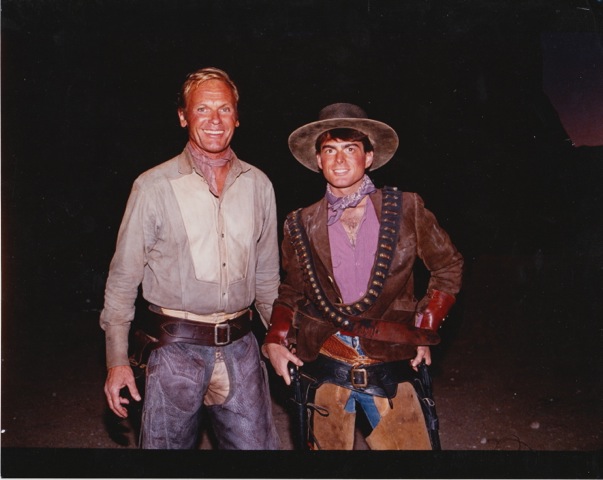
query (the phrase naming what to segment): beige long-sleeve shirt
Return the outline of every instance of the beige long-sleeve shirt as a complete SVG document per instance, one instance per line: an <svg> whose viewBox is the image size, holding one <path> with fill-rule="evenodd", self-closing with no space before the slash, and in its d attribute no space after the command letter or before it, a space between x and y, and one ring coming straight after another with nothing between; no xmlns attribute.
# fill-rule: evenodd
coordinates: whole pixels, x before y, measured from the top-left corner
<svg viewBox="0 0 603 480"><path fill-rule="evenodd" d="M215 198L201 174L195 171L193 162L188 153L184 153L140 175L134 183L118 235L115 253L111 263L105 291L105 304L100 316L100 326L105 331L107 366L128 365L128 334L134 315L138 288L142 283L142 295L150 303L165 308L205 315L219 312L230 313L244 309L254 303L264 323L268 323L279 283L279 257L275 197L273 187L267 176L257 168L234 157L221 196Z"/></svg>

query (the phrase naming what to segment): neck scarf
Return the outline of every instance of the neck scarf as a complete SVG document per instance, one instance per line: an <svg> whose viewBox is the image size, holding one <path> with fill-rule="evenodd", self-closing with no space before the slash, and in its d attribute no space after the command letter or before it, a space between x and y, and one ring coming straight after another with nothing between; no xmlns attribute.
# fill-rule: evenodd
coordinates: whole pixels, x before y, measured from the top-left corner
<svg viewBox="0 0 603 480"><path fill-rule="evenodd" d="M210 190L213 195L217 197L219 196L214 170L214 167L223 167L233 158L234 154L230 147L224 152L224 158L212 159L196 150L192 146L189 141L186 147L187 150L192 157L196 167L200 170L207 182Z"/></svg>
<svg viewBox="0 0 603 480"><path fill-rule="evenodd" d="M363 200L365 196L376 191L376 188L368 176L365 174L360 187L357 191L349 195L342 197L335 196L332 191L330 185L327 184L326 196L329 206L329 213L327 225L331 225L339 220L345 209L356 207Z"/></svg>

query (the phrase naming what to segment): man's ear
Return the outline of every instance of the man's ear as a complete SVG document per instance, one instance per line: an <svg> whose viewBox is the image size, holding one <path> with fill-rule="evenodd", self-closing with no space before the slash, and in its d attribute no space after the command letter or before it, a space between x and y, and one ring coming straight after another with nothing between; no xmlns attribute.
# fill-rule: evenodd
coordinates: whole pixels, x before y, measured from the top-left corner
<svg viewBox="0 0 603 480"><path fill-rule="evenodd" d="M372 164L374 159L374 152L372 151L365 153L365 169L367 169L367 171Z"/></svg>
<svg viewBox="0 0 603 480"><path fill-rule="evenodd" d="M321 156L318 154L316 154L317 163L319 170L322 170L322 165Z"/></svg>
<svg viewBox="0 0 603 480"><path fill-rule="evenodd" d="M182 109L178 109L178 115L181 127L185 128L186 126L187 128L187 122L184 114L184 110Z"/></svg>

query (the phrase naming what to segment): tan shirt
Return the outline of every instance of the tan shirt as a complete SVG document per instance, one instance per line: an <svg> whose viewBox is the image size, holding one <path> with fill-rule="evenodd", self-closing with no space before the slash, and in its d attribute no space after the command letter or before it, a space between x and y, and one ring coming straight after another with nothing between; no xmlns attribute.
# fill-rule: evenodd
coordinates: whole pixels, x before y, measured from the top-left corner
<svg viewBox="0 0 603 480"><path fill-rule="evenodd" d="M184 152L178 156L142 174L134 183L118 235L116 250L111 263L105 293L105 305L100 317L100 324L105 332L107 367L128 364L128 334L135 311L134 303L141 283L143 297L152 304L165 308L205 315L221 312L230 313L244 309L254 303L263 321L267 326L279 283L279 267L276 208L273 187L266 175L254 166L234 158L221 197L214 197L202 175L194 170L192 159Z"/></svg>

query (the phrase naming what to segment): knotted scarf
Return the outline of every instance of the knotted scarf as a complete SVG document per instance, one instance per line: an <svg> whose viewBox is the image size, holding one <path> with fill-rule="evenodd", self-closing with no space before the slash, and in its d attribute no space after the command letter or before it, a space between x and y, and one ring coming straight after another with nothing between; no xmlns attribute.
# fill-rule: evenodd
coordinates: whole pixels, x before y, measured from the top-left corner
<svg viewBox="0 0 603 480"><path fill-rule="evenodd" d="M327 222L327 225L331 225L339 220L345 209L356 207L363 200L365 196L376 191L376 188L368 176L365 174L360 187L356 192L342 197L338 197L332 193L331 186L327 184L326 196L329 206L329 214Z"/></svg>
<svg viewBox="0 0 603 480"><path fill-rule="evenodd" d="M210 158L194 149L189 142L186 147L187 150L192 157L197 168L201 171L209 186L210 191L214 196L218 197L219 195L214 171L214 167L222 167L228 163L234 157L234 152L229 148L224 153L224 158L214 159Z"/></svg>

